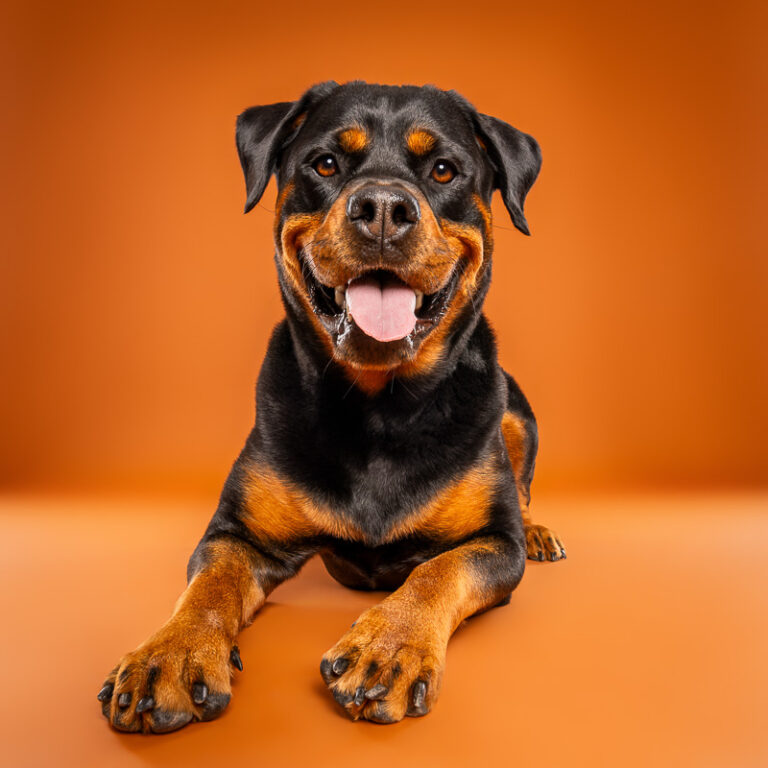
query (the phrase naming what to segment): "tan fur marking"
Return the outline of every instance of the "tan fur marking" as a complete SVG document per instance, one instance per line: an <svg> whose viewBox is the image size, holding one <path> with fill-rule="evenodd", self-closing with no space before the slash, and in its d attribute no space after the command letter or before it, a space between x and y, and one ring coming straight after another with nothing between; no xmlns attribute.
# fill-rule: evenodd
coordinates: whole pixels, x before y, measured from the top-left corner
<svg viewBox="0 0 768 768"><path fill-rule="evenodd" d="M257 538L285 543L304 537L326 534L345 539L359 540L363 538L360 532L311 500L308 495L297 489L267 468L260 466L253 466L248 469L245 484L245 507L248 513L245 519L246 525Z"/></svg>
<svg viewBox="0 0 768 768"><path fill-rule="evenodd" d="M292 181L287 183L279 193L276 203L273 224L273 236L277 244L278 233L281 220L281 213L287 199L293 193L295 186Z"/></svg>
<svg viewBox="0 0 768 768"><path fill-rule="evenodd" d="M355 125L341 132L338 136L338 140L341 147L346 153L355 153L360 152L366 149L369 143L369 137L365 129L358 125Z"/></svg>
<svg viewBox="0 0 768 768"><path fill-rule="evenodd" d="M455 541L467 536L481 528L487 521L491 497L496 480L496 474L492 466L494 462L490 459L480 465L472 468L461 478L447 487L421 509L393 529L387 537L387 541L416 533L449 541Z"/></svg>
<svg viewBox="0 0 768 768"><path fill-rule="evenodd" d="M502 418L502 433L515 478L521 512L524 524L531 524L531 517L529 509L529 497L522 485L522 473L525 456L525 445L526 433L525 426L521 419L510 412L506 412Z"/></svg>
<svg viewBox="0 0 768 768"><path fill-rule="evenodd" d="M328 333L315 313L309 299L307 290L297 252L314 237L323 220L322 214L302 214L290 215L284 222L278 245L278 249L286 274L294 289L295 293L302 304L306 316L310 318L318 337L324 345L329 355L333 358L334 352L334 346ZM275 237L278 238L276 225Z"/></svg>
<svg viewBox="0 0 768 768"><path fill-rule="evenodd" d="M418 156L422 156L427 154L433 149L436 144L436 138L429 132L423 129L418 128L412 130L406 137L406 144L410 152Z"/></svg>
<svg viewBox="0 0 768 768"><path fill-rule="evenodd" d="M401 366L400 374L406 376L421 375L427 373L441 360L444 353L446 340L454 321L466 304L470 301L476 287L478 278L485 266L484 257L484 241L481 231L471 226L444 220L441 223L441 231L451 244L452 251L459 254L456 260L463 259L466 265L463 269L452 301L445 315L438 326L423 342L415 359Z"/></svg>
<svg viewBox="0 0 768 768"><path fill-rule="evenodd" d="M479 195L475 194L473 196L473 200L483 219L485 227L484 246L488 253L492 252L493 246L493 222L491 209L482 199Z"/></svg>

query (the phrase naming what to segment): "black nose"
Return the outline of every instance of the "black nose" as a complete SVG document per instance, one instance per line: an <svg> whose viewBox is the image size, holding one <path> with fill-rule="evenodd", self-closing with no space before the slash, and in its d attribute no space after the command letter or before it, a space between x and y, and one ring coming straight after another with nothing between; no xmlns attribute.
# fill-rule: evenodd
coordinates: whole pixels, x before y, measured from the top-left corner
<svg viewBox="0 0 768 768"><path fill-rule="evenodd" d="M359 189L350 196L347 206L347 216L361 234L370 239L384 242L397 240L410 230L419 220L420 210L417 200L403 188L397 186L384 184L370 184Z"/></svg>

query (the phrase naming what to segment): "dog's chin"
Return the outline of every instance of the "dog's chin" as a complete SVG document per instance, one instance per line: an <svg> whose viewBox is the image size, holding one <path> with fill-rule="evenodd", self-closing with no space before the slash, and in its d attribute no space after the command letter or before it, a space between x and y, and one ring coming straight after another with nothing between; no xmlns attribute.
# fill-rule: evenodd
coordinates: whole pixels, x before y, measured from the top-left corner
<svg viewBox="0 0 768 768"><path fill-rule="evenodd" d="M349 310L344 292L338 288L327 286L316 277L312 270L303 265L302 270L308 298L312 310L329 335L334 348L334 358L358 369L388 370L412 361L417 357L421 345L445 317L455 296L459 281L459 271L456 267L443 288L432 294L424 294L420 299L420 304L415 311L415 323L413 329L401 339L381 341L368 334L356 323ZM381 278L397 280L395 275L384 270L376 270L375 274Z"/></svg>

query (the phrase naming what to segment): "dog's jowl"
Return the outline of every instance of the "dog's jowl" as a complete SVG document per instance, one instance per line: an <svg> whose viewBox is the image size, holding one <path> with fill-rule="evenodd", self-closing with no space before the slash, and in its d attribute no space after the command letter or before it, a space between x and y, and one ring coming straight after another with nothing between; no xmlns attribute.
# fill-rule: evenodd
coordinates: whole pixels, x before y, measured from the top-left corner
<svg viewBox="0 0 768 768"><path fill-rule="evenodd" d="M258 203L271 175L276 173L279 191L274 224L275 263L286 316L273 332L258 381L256 423L222 491L219 505L188 566L188 586L167 623L115 666L98 694L107 720L119 730L161 733L219 715L229 703L231 674L242 667L236 639L276 586L318 553L332 576L350 588L394 590L385 600L362 614L320 661L320 672L332 695L350 716L385 723L428 713L439 695L449 638L463 618L505 602L522 577L526 558L556 560L566 555L558 536L530 519L529 501L537 447L535 416L517 384L498 364L494 335L481 309L491 276L493 240L490 201L497 188L517 229L529 234L522 204L540 169L540 150L534 139L496 118L478 112L458 94L433 88L324 83L309 90L299 101L249 108L237 120L237 146L247 185L246 212Z"/></svg>

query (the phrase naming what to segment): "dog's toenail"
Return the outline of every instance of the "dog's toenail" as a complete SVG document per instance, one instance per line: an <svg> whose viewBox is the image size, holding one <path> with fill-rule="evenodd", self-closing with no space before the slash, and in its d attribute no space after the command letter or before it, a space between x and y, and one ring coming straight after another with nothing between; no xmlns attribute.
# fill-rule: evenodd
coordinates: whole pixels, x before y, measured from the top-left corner
<svg viewBox="0 0 768 768"><path fill-rule="evenodd" d="M105 684L102 688L97 695L97 699L102 702L105 702L110 700L112 696L114 688L113 684Z"/></svg>
<svg viewBox="0 0 768 768"><path fill-rule="evenodd" d="M388 692L388 688L382 684L377 684L367 691L365 697L369 700L375 700L379 698Z"/></svg>
<svg viewBox="0 0 768 768"><path fill-rule="evenodd" d="M349 666L349 661L344 658L339 658L334 661L332 667L334 674L339 675L343 674Z"/></svg>
<svg viewBox="0 0 768 768"><path fill-rule="evenodd" d="M208 696L208 690L207 686L203 683L195 683L193 687L193 699L194 703L199 705L204 703Z"/></svg>
<svg viewBox="0 0 768 768"><path fill-rule="evenodd" d="M230 660L233 666L240 671L243 671L243 664L240 655L238 646L234 646L231 651L230 656Z"/></svg>
<svg viewBox="0 0 768 768"><path fill-rule="evenodd" d="M413 704L416 709L421 709L424 703L427 687L425 681L417 681L413 687Z"/></svg>

